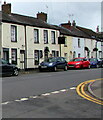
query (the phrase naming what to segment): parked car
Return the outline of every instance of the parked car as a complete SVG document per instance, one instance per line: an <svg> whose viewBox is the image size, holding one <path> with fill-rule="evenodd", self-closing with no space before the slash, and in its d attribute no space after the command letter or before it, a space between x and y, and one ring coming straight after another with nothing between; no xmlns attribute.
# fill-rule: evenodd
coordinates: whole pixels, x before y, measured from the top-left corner
<svg viewBox="0 0 103 120"><path fill-rule="evenodd" d="M67 68L67 62L64 57L50 57L44 60L44 61L40 63L39 68L40 71L44 70L48 70L57 71L57 69L64 69L66 72Z"/></svg>
<svg viewBox="0 0 103 120"><path fill-rule="evenodd" d="M90 68L90 63L87 59L83 57L78 57L80 58L75 58L69 61L68 64L68 68Z"/></svg>
<svg viewBox="0 0 103 120"><path fill-rule="evenodd" d="M90 67L93 68L97 68L101 67L102 61L98 58L89 58L90 63Z"/></svg>
<svg viewBox="0 0 103 120"><path fill-rule="evenodd" d="M18 76L19 72L18 66L17 68L16 65L12 64L7 61L3 59L0 59L0 76L6 76L11 75Z"/></svg>

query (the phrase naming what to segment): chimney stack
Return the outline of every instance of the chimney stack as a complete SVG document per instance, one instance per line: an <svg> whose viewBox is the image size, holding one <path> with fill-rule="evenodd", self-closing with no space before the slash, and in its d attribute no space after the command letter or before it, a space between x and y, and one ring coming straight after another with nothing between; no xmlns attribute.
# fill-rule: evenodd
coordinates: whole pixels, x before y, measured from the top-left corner
<svg viewBox="0 0 103 120"><path fill-rule="evenodd" d="M47 14L43 12L39 13L38 11L37 18L42 20L46 22L47 22Z"/></svg>
<svg viewBox="0 0 103 120"><path fill-rule="evenodd" d="M2 12L3 12L7 14L11 14L11 3L6 3L6 1L4 1L4 4L2 6Z"/></svg>
<svg viewBox="0 0 103 120"><path fill-rule="evenodd" d="M75 19L74 21L73 19L72 26L74 26L75 28L76 24Z"/></svg>

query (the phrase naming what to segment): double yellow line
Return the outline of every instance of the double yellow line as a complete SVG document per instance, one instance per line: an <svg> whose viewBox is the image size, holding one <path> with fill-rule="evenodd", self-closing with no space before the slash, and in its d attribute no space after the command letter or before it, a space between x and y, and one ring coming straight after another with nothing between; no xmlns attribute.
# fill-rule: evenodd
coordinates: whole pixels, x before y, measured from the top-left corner
<svg viewBox="0 0 103 120"><path fill-rule="evenodd" d="M76 90L78 94L79 95L84 98L88 100L98 104L103 105L103 101L92 97L87 94L86 94L85 90L85 86L89 83L93 82L97 80L103 80L103 78L100 78L98 79L86 81L82 83L81 83L77 86Z"/></svg>

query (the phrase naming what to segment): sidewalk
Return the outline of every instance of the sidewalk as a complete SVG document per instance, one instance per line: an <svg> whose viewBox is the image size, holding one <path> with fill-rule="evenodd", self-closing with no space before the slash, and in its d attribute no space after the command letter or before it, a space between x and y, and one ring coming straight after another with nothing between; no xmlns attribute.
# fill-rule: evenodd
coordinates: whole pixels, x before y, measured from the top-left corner
<svg viewBox="0 0 103 120"><path fill-rule="evenodd" d="M103 92L103 80L97 80L93 82L92 82L88 85L88 89L91 94L97 98L103 100L103 95L102 90Z"/></svg>

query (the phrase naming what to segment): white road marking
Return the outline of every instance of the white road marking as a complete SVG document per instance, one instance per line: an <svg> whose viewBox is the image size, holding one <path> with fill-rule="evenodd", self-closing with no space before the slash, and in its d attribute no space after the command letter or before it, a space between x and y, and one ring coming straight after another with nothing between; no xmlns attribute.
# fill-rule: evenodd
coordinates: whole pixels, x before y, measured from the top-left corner
<svg viewBox="0 0 103 120"><path fill-rule="evenodd" d="M50 93L55 94L60 93L60 91L59 91L55 91Z"/></svg>
<svg viewBox="0 0 103 120"><path fill-rule="evenodd" d="M3 105L5 105L12 102L7 101L9 102L0 103Z"/></svg>
<svg viewBox="0 0 103 120"><path fill-rule="evenodd" d="M69 90L67 89L62 89L64 90L60 90L60 92L65 92Z"/></svg>
<svg viewBox="0 0 103 120"><path fill-rule="evenodd" d="M42 94L37 96L30 96L28 98L21 98L21 99L18 99L13 101L7 101L7 102L1 103L1 105L6 105L13 102L21 102L28 100L31 98L35 99L41 97L41 96L48 96L52 94L57 94L61 92L65 92L68 91L69 89L62 89L62 90L54 91L49 93ZM71 88L70 88L71 89ZM73 88L72 89L73 89Z"/></svg>
<svg viewBox="0 0 103 120"><path fill-rule="evenodd" d="M76 89L76 87L72 87L69 89L74 90Z"/></svg>
<svg viewBox="0 0 103 120"><path fill-rule="evenodd" d="M47 96L51 94L49 93L44 93L46 94L42 94L42 96Z"/></svg>

